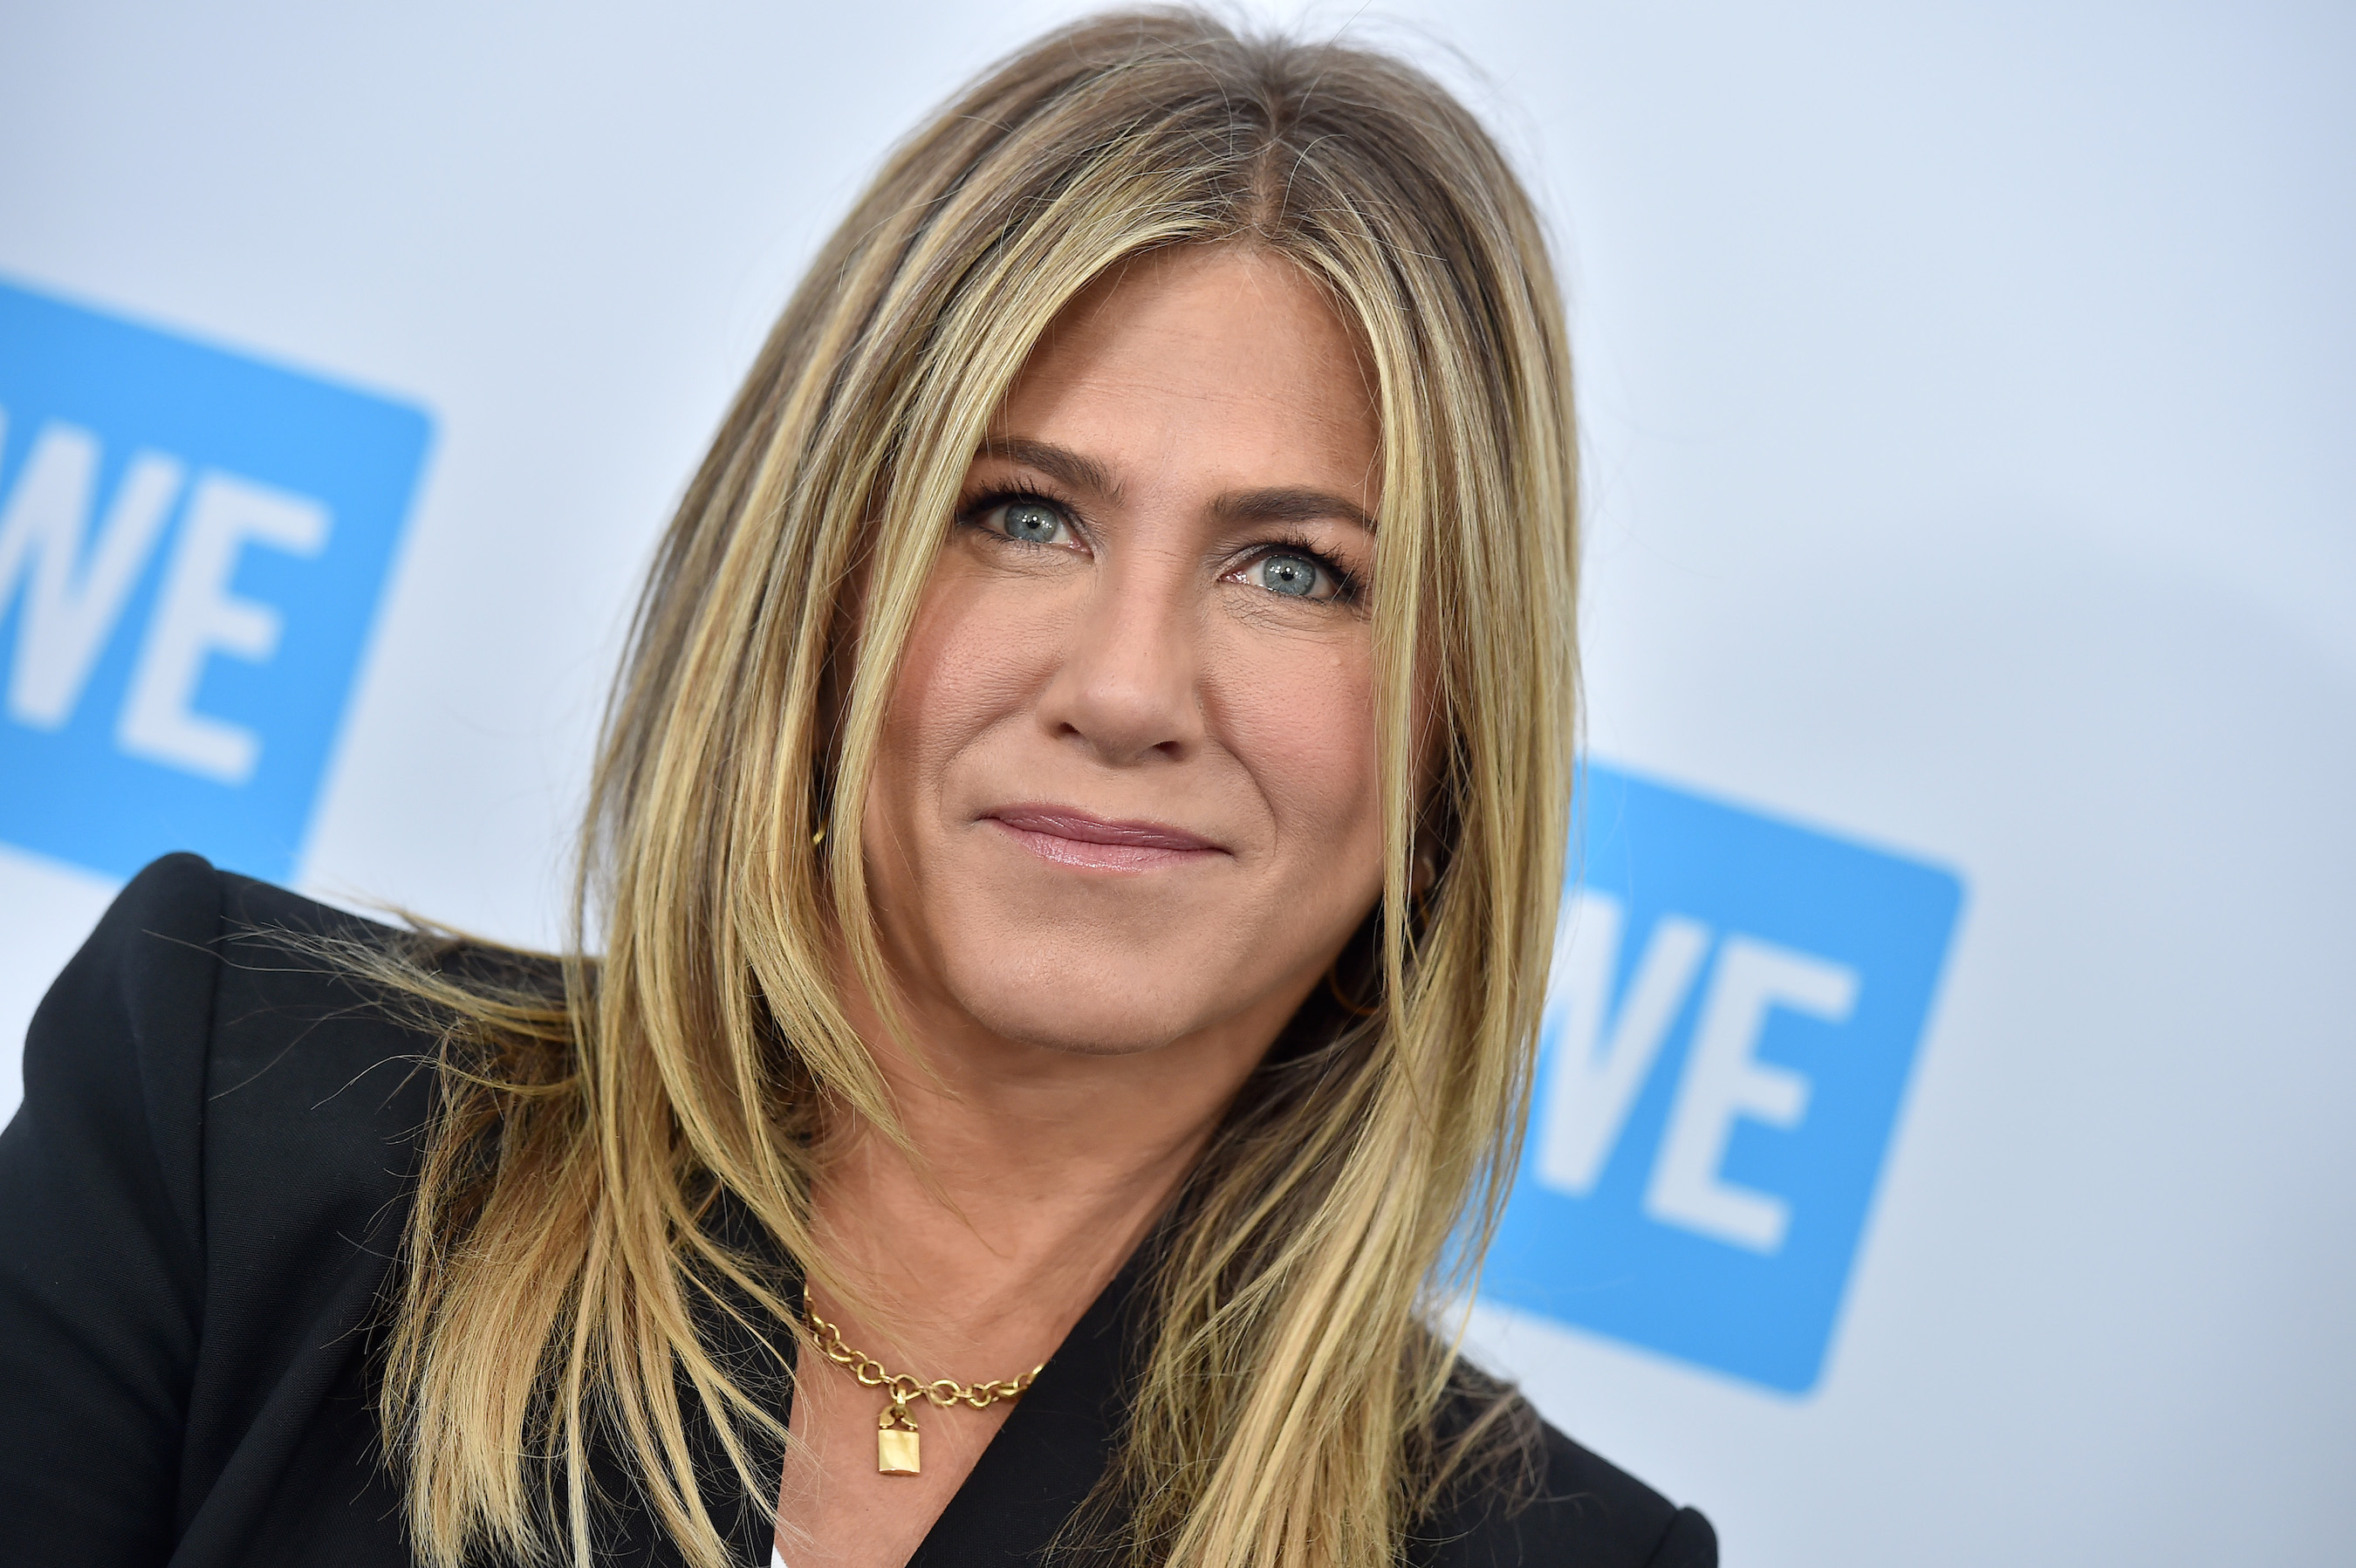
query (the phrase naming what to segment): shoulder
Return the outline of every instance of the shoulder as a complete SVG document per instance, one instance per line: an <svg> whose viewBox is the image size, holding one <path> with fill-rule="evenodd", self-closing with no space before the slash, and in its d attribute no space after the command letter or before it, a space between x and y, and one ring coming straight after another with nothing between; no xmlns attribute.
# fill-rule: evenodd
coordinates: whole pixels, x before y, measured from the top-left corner
<svg viewBox="0 0 2356 1568"><path fill-rule="evenodd" d="M352 954L400 941L403 933L262 882L215 870L220 911L209 945L216 967L203 1115L207 1164L209 1230L217 1246L333 1251L381 1230L388 1202L404 1189L429 1111L434 1035L393 1007L350 964ZM300 1196L276 1191L273 1183L298 1178ZM267 1232L247 1223L248 1215L267 1220Z"/></svg>
<svg viewBox="0 0 2356 1568"><path fill-rule="evenodd" d="M1413 1539L1418 1562L1440 1568L1714 1568L1719 1559L1715 1533L1708 1520L1693 1508L1677 1506L1648 1486L1543 1422L1517 1394L1504 1391L1499 1415L1518 1432L1520 1441L1501 1444L1493 1457L1469 1467L1446 1493Z"/></svg>
<svg viewBox="0 0 2356 1568"><path fill-rule="evenodd" d="M40 1005L35 1033L91 1041L102 1031L115 1034L142 1067L166 1079L186 1076L195 1059L205 1062L203 1091L207 1103L239 1091L242 1069L264 1078L282 1064L302 1078L415 1054L420 1036L369 1003L352 969L335 955L400 940L394 929L251 878L219 870L196 854L176 854L150 864L125 886Z"/></svg>
<svg viewBox="0 0 2356 1568"><path fill-rule="evenodd" d="M215 1503L233 1459L255 1475L274 1474L269 1443L295 1444L371 1308L398 1231L432 1079L416 1066L433 1041L387 1015L332 962L332 944L391 936L369 923L178 854L151 865L125 888L37 1009L26 1042L23 1101L0 1138L0 1506L14 1541L57 1562L160 1561Z"/></svg>
<svg viewBox="0 0 2356 1568"><path fill-rule="evenodd" d="M241 1214L284 1218L290 1202L320 1207L330 1228L351 1219L353 1203L380 1208L407 1163L399 1149L422 1124L427 1109L422 1061L432 1039L378 1006L333 955L337 947L393 940L391 929L255 880L220 871L194 854L174 854L148 865L123 891L37 1011L25 1058L26 1111L33 1119L105 1123L136 1145L118 1151L147 1166L192 1241L208 1251L242 1230Z"/></svg>
<svg viewBox="0 0 2356 1568"><path fill-rule="evenodd" d="M211 1020L222 970L268 968L301 982L278 1000L325 1004L337 983L323 967L302 972L289 966L286 939L391 940L391 929L256 880L219 870L193 854L172 854L148 865L118 895L42 1004L43 1016L66 1011L120 1024L134 1031L141 1047L153 1050Z"/></svg>
<svg viewBox="0 0 2356 1568"><path fill-rule="evenodd" d="M142 1194L167 1211L190 1248L199 1243L200 1118L217 963L211 946L220 924L220 895L217 873L198 856L175 855L148 866L118 897L44 997L30 1024L23 1057L24 1101L9 1128L20 1164L27 1141L37 1141L48 1155L100 1150L116 1155L141 1177Z"/></svg>

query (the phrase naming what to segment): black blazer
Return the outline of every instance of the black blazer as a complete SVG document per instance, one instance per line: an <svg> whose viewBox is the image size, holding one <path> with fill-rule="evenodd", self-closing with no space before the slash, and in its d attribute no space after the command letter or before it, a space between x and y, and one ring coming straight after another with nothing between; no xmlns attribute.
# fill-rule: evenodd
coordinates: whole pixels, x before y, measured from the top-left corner
<svg viewBox="0 0 2356 1568"><path fill-rule="evenodd" d="M382 1301L429 1100L429 1078L414 1065L424 1043L262 934L271 929L366 935L367 922L178 854L150 865L123 893L41 1004L27 1038L23 1105L0 1137L0 1562L72 1568L170 1563L177 1568L404 1567L412 1562L372 1412ZM911 1561L915 1568L1004 1568L1034 1562L1100 1471L1121 1401L1130 1268L1093 1305L1015 1410ZM1408 1555L1438 1568L1540 1564L1699 1568L1717 1561L1711 1527L1547 1428L1547 1471L1537 1500L1515 1508L1473 1490L1418 1528ZM680 1561L607 1455L597 1466L616 1505L604 1534L610 1562L657 1565ZM772 1519L746 1501L722 1517L740 1563L768 1563Z"/></svg>

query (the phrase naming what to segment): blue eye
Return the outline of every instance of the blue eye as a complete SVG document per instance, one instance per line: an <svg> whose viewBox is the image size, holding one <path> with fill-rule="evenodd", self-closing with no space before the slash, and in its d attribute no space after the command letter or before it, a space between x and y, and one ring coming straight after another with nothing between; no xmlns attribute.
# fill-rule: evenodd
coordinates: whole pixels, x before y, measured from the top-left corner
<svg viewBox="0 0 2356 1568"><path fill-rule="evenodd" d="M1011 540L1042 544L1057 542L1066 526L1065 519L1055 509L1041 502L1027 500L1008 501L997 510L999 531Z"/></svg>
<svg viewBox="0 0 2356 1568"><path fill-rule="evenodd" d="M1246 578L1275 594L1305 598L1331 597L1334 587L1329 573L1313 558L1302 554L1279 552L1263 557L1246 571Z"/></svg>

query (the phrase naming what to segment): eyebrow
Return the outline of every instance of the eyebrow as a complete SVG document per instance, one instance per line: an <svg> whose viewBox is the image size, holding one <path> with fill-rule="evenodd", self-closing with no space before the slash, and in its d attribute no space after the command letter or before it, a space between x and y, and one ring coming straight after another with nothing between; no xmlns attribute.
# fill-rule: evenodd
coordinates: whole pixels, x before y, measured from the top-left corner
<svg viewBox="0 0 2356 1568"><path fill-rule="evenodd" d="M1108 499L1119 499L1121 488L1103 464L1058 445L1029 439L991 437L982 442L980 454L1031 467L1073 488L1092 491Z"/></svg>
<svg viewBox="0 0 2356 1568"><path fill-rule="evenodd" d="M1305 487L1279 487L1223 494L1212 502L1212 512L1224 522L1298 522L1331 518L1355 524L1371 534L1376 531L1376 520L1358 505L1338 495Z"/></svg>
<svg viewBox="0 0 2356 1568"><path fill-rule="evenodd" d="M1361 507L1342 496L1307 487L1271 487L1223 494L1211 502L1212 514L1225 523L1264 522L1299 522L1329 518L1353 523L1373 534L1376 521ZM1104 464L1066 447L1028 438L991 437L981 443L980 454L1033 467L1063 483L1117 500L1122 489Z"/></svg>

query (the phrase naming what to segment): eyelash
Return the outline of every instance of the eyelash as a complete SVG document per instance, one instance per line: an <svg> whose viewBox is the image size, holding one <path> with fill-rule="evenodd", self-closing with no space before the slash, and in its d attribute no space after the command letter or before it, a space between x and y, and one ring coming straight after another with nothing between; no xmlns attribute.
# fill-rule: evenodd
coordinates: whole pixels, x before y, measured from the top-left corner
<svg viewBox="0 0 2356 1568"><path fill-rule="evenodd" d="M1359 575L1311 542L1304 532L1294 529L1252 545L1237 572L1271 554L1296 554L1314 562L1332 580L1335 587L1332 599L1322 602L1338 606L1355 606L1362 602L1365 589ZM982 529L981 520L997 508L1014 502L1038 503L1055 509L1077 532L1077 509L1042 486L999 487L978 493L961 503L955 517L958 526ZM983 530L1003 543L1044 548L1034 542L1017 540L991 530Z"/></svg>
<svg viewBox="0 0 2356 1568"><path fill-rule="evenodd" d="M1045 505L1059 512L1076 532L1077 509L1070 503L1038 487L1002 487L982 491L961 502L955 516L958 526L980 528L981 519L998 508L1014 502L1032 502ZM1034 543L988 531L1003 542L1019 544Z"/></svg>
<svg viewBox="0 0 2356 1568"><path fill-rule="evenodd" d="M1364 599L1364 585L1358 575L1312 542L1302 531L1289 529L1276 537L1253 545L1244 564L1248 565L1273 554L1297 555L1311 560L1330 576L1335 587L1332 599L1323 602L1337 606L1355 606Z"/></svg>

